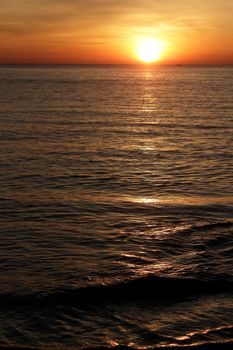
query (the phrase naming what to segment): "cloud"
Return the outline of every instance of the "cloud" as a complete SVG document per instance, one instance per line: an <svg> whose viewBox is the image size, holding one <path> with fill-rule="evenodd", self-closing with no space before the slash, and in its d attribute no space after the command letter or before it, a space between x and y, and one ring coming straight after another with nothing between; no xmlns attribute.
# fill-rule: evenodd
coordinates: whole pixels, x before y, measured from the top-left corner
<svg viewBox="0 0 233 350"><path fill-rule="evenodd" d="M148 33L152 35L160 35L174 39L191 38L197 39L213 37L217 32L219 40L224 39L228 36L232 38L233 34L232 16L233 10L233 0L227 0L111 0L1 0L0 23L0 39L6 49L13 43L28 47L38 44L48 47L63 45L74 45L80 47L111 45L130 41L132 36L138 36Z"/></svg>
<svg viewBox="0 0 233 350"><path fill-rule="evenodd" d="M2 31L16 33L18 27L18 34L28 32L28 34L38 32L68 31L75 29L89 32L92 28L93 32L98 28L136 26L154 26L164 23L180 26L184 25L197 26L201 24L200 22L208 21L221 13L226 18L227 8L232 8L232 0L207 0L204 2L201 0L164 0L162 1L150 0L50 0L1 0L1 6L0 23Z"/></svg>

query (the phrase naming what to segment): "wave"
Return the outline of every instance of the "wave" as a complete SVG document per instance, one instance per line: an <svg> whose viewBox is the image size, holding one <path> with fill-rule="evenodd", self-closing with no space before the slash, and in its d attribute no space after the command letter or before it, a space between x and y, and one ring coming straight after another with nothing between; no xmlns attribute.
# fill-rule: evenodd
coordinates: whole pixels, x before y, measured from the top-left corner
<svg viewBox="0 0 233 350"><path fill-rule="evenodd" d="M217 222L207 223L199 225L194 225L191 227L184 230L183 231L183 232L194 231L207 230L211 230L217 228L229 228L233 227L233 222L227 221L219 221Z"/></svg>
<svg viewBox="0 0 233 350"><path fill-rule="evenodd" d="M0 301L2 305L33 304L49 303L50 304L72 305L76 304L81 305L87 303L95 303L107 301L116 302L122 302L130 300L160 300L167 299L171 300L191 295L200 294L208 294L229 293L233 293L233 279L202 280L190 278L183 278L149 275L135 279L131 279L110 284L100 284L77 288L67 288L61 289L48 293L41 293L30 295L2 294L0 296Z"/></svg>
<svg viewBox="0 0 233 350"><path fill-rule="evenodd" d="M138 348L135 347L122 345L118 345L114 347L107 347L103 346L90 348L85 348L85 350L137 350L141 349L145 350L147 349L154 350L221 350L219 349L228 350L232 350L233 346L233 340L228 340L230 341L216 342L211 342L197 343L190 345L167 345L169 346L164 345L158 346Z"/></svg>
<svg viewBox="0 0 233 350"><path fill-rule="evenodd" d="M233 340L225 340L227 341L212 342L208 342L196 343L189 345L160 345L151 347L143 347L143 348L124 345L111 346L83 347L81 348L84 350L143 350L198 350L232 350L233 346ZM37 350L42 349L51 350L54 348L47 346L49 347L19 346L0 346L0 350Z"/></svg>

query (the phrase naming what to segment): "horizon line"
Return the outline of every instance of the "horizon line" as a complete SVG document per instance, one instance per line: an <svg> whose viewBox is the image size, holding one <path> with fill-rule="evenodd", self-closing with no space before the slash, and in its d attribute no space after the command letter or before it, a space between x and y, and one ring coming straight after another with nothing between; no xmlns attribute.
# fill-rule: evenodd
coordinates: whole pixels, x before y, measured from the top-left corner
<svg viewBox="0 0 233 350"><path fill-rule="evenodd" d="M222 66L233 65L233 61L232 63L218 63L220 62L214 63L157 63L159 62L153 63L38 63L31 62L19 63L14 63L0 62L0 66L49 66L56 65L65 66L69 65L76 66L74 65L85 66L139 66L146 67L167 66Z"/></svg>

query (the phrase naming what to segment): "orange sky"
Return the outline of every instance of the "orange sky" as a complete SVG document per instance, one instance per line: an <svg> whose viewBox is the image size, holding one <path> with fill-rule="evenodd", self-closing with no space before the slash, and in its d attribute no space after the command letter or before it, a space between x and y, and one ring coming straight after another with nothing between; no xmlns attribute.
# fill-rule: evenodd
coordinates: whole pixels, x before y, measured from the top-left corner
<svg viewBox="0 0 233 350"><path fill-rule="evenodd" d="M148 37L162 40L166 45L161 57L161 63L233 63L233 0L93 0L0 0L0 63L138 63L136 52L137 42L144 37Z"/></svg>

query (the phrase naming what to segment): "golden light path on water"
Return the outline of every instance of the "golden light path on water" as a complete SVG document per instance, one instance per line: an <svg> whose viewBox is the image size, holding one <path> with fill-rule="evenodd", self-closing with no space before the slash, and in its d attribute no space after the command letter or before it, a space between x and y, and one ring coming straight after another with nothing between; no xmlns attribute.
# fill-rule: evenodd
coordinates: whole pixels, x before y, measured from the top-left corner
<svg viewBox="0 0 233 350"><path fill-rule="evenodd" d="M226 197L227 196L221 197L208 197L202 196L194 197L196 196L191 197L187 196L171 196L154 198L150 197L144 197L138 196L140 197L127 196L127 201L136 203L155 204L159 204L186 205L198 205L219 204L232 204L233 200L232 196Z"/></svg>

